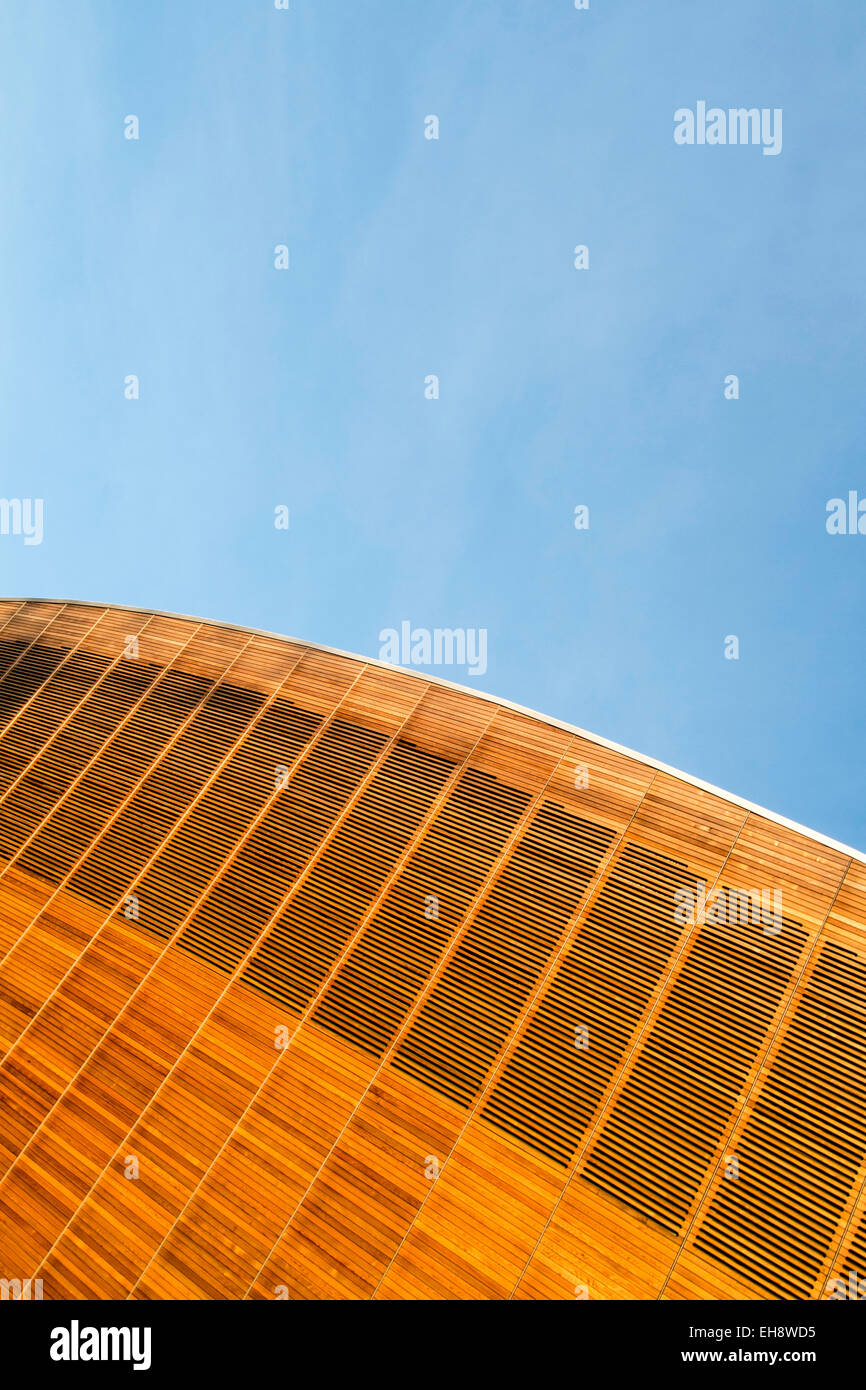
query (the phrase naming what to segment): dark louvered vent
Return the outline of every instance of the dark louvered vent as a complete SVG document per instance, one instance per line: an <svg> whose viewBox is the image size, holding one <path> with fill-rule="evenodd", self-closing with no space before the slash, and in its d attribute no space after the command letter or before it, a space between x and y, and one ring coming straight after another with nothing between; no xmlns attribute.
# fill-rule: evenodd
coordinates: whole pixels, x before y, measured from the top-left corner
<svg viewBox="0 0 866 1390"><path fill-rule="evenodd" d="M123 661L105 675L89 696L0 804L0 854L9 857L19 848L50 811L160 672L160 668L144 661Z"/></svg>
<svg viewBox="0 0 866 1390"><path fill-rule="evenodd" d="M105 671L111 662L107 657L87 652L74 653L56 672L6 733L0 743L0 796L4 793Z"/></svg>
<svg viewBox="0 0 866 1390"><path fill-rule="evenodd" d="M277 700L269 707L134 889L138 903L138 924L165 938L181 924L243 833L274 793L276 768L290 767L314 734L322 719L283 700Z"/></svg>
<svg viewBox="0 0 866 1390"><path fill-rule="evenodd" d="M503 786L489 775L471 769L463 775L327 991L313 1016L316 1022L378 1056L385 1049L454 932L529 801L527 795Z"/></svg>
<svg viewBox="0 0 866 1390"><path fill-rule="evenodd" d="M152 687L146 697L81 778L70 794L39 831L20 858L21 866L54 883L63 879L130 792L184 721L210 690L210 682L174 670L166 672Z"/></svg>
<svg viewBox="0 0 866 1390"><path fill-rule="evenodd" d="M301 1010L315 994L435 800L455 764L399 741L368 786L304 884L243 973L244 982L296 1010Z"/></svg>
<svg viewBox="0 0 866 1390"><path fill-rule="evenodd" d="M233 971L275 912L308 858L321 841L386 742L384 735L335 719L285 786L181 934L179 944L221 969Z"/></svg>
<svg viewBox="0 0 866 1390"><path fill-rule="evenodd" d="M28 646L26 639L0 640L0 682ZM10 685L9 692L0 692L0 709L5 713L4 722L21 702L16 703L14 688Z"/></svg>
<svg viewBox="0 0 866 1390"><path fill-rule="evenodd" d="M0 729L4 726L32 696L60 664L68 653L68 649L35 644L21 657L27 643L0 643L0 668L8 673L4 677L0 671Z"/></svg>
<svg viewBox="0 0 866 1390"><path fill-rule="evenodd" d="M507 1034L523 1008L613 838L613 832L574 816L553 803L545 803L523 835L499 880L469 928L395 1056L394 1065L466 1106L472 1101Z"/></svg>
<svg viewBox="0 0 866 1390"><path fill-rule="evenodd" d="M739 1177L721 1182L694 1243L700 1249L783 1300L810 1297L866 1150L866 1114L862 1102L862 1078L866 1061L866 963L846 947L825 943L736 1149Z"/></svg>
<svg viewBox="0 0 866 1390"><path fill-rule="evenodd" d="M581 1175L673 1232L678 1232L694 1200L775 1013L808 937L800 924L787 920L763 922L753 899L724 890L725 922L703 926L696 934L684 964L651 1029L637 1061L606 1120Z"/></svg>
<svg viewBox="0 0 866 1390"><path fill-rule="evenodd" d="M218 686L165 757L147 777L128 804L79 867L70 881L71 889L106 907L117 904L177 820L185 813L205 783L261 707L265 697L257 692L225 684Z"/></svg>
<svg viewBox="0 0 866 1390"><path fill-rule="evenodd" d="M683 864L629 843L623 851L502 1074L483 1113L488 1120L563 1165L568 1163L597 1105L621 1061L639 1018L669 963L670 952L685 928L676 921L676 890L687 890L696 901L698 881Z"/></svg>

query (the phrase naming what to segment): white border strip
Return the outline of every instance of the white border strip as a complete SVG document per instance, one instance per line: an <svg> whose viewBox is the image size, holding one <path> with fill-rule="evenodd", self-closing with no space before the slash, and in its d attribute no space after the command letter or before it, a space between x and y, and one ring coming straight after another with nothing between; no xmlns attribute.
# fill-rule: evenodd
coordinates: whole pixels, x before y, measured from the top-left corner
<svg viewBox="0 0 866 1390"><path fill-rule="evenodd" d="M199 623L292 644L392 671L484 700L579 737L615 752L749 811L826 847L866 864L866 853L844 844L727 791L589 731L488 693L378 659L265 630L234 623L136 606L86 600L3 596L1 602L65 604L82 607L94 607Z"/></svg>

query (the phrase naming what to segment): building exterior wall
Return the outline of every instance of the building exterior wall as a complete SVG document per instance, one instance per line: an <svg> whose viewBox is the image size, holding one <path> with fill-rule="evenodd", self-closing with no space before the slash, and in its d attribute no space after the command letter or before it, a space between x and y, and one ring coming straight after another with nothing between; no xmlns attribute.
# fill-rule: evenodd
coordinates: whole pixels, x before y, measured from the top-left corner
<svg viewBox="0 0 866 1390"><path fill-rule="evenodd" d="M823 1298L837 1280L864 1276L866 869L861 857L559 724L377 663L217 624L92 605L6 601L0 615L0 1278L41 1280L44 1298Z"/></svg>

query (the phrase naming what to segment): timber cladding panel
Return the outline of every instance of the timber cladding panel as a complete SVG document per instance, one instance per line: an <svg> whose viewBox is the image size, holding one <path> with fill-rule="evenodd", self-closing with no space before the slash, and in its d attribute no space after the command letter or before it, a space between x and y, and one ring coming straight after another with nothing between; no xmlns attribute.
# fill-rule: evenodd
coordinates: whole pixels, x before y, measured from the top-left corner
<svg viewBox="0 0 866 1390"><path fill-rule="evenodd" d="M45 1298L812 1299L866 1294L866 1112L863 1101L866 994L866 868L861 857L582 733L445 684L292 641L207 622L86 604L0 600L0 1279L41 1278Z"/></svg>

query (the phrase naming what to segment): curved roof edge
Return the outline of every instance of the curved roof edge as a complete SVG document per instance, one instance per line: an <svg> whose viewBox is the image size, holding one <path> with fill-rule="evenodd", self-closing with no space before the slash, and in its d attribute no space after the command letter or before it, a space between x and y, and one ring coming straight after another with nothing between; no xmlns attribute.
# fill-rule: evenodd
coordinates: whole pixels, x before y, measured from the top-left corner
<svg viewBox="0 0 866 1390"><path fill-rule="evenodd" d="M489 693L430 674L371 657L280 633L222 620L155 609L141 606L76 599L29 596L0 595L3 602L64 604L86 607L97 607L212 625L274 640L294 643L300 646L390 670L484 700L575 735L655 769L696 788L727 801L824 846L866 865L866 853L836 840L746 799L655 759L577 726Z"/></svg>

